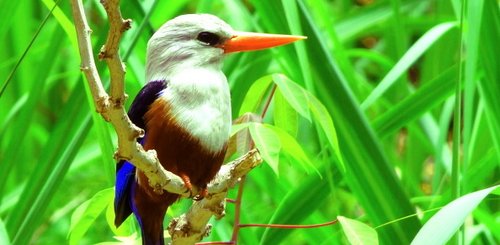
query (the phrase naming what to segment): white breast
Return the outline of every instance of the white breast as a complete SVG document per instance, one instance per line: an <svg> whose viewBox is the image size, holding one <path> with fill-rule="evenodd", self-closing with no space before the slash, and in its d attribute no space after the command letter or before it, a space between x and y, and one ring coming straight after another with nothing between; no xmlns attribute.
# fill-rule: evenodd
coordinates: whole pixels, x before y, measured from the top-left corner
<svg viewBox="0 0 500 245"><path fill-rule="evenodd" d="M185 70L181 73L173 74L161 96L161 98L170 102L171 108L171 112L178 124L187 130L191 135L199 140L202 145L207 150L215 153L220 151L224 146L230 135L231 115L230 92L226 77L217 69L205 69L197 68L195 69Z"/></svg>

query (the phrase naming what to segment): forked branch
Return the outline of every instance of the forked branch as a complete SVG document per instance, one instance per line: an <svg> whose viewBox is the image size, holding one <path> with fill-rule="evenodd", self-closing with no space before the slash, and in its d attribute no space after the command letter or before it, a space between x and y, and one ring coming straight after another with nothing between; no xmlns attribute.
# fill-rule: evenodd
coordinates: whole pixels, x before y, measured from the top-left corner
<svg viewBox="0 0 500 245"><path fill-rule="evenodd" d="M119 56L119 42L124 31L130 29L131 21L123 19L119 8L119 0L101 0L110 21L110 27L106 43L99 52L99 59L105 60L109 69L111 82L110 95L105 91L95 63L90 37L91 31L89 27L81 0L72 0L72 7L81 60L81 69L86 76L97 112L101 114L105 120L113 124L118 140L118 149L114 156L118 160L126 160L132 163L148 177L150 185L159 193L166 191L181 195L185 197L197 194L197 189L192 193L188 192L181 178L163 168L158 159L154 150L145 151L136 139L144 135L144 131L133 124L127 115L124 104L127 97L124 91L124 85L125 67ZM253 150L236 160L222 167L214 180L208 186L208 197L200 201L195 201L189 212L171 222L170 228L173 244L193 244L202 239L209 229L207 225L208 221L213 214L220 219L224 213L224 201L228 190L236 184L240 177L246 174L253 168L262 162L258 152Z"/></svg>

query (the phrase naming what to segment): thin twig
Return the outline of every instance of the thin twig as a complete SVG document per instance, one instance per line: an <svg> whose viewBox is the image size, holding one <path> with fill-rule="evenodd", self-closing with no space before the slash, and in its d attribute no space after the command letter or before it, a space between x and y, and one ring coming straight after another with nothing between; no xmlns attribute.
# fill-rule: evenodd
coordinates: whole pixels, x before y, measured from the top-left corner
<svg viewBox="0 0 500 245"><path fill-rule="evenodd" d="M239 226L240 228L253 227L259 227L272 228L291 229L304 229L322 227L338 223L337 219L331 221L323 223L318 224L304 225L298 225L278 224L242 224Z"/></svg>
<svg viewBox="0 0 500 245"><path fill-rule="evenodd" d="M246 177L247 176L243 176L241 179L240 184L238 190L237 197L235 201L235 211L234 226L231 241L232 242L236 244L237 243L240 225L240 220L241 206Z"/></svg>
<svg viewBox="0 0 500 245"><path fill-rule="evenodd" d="M235 205L235 212L233 232L232 234L231 241L233 244L237 244L238 239L239 229L241 228L240 221L241 206L243 194L244 186L245 186L246 176L242 176L241 179L238 191L237 197L234 201ZM262 111L260 117L262 121L266 115L277 88L277 84L273 84L273 86ZM253 140L250 140L249 149L254 149L255 148L255 144Z"/></svg>

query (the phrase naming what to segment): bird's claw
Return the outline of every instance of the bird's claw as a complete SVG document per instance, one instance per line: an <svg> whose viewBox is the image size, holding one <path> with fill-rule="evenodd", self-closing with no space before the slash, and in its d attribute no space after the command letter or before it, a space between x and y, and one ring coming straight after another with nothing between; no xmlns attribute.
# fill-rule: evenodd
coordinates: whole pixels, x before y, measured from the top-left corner
<svg viewBox="0 0 500 245"><path fill-rule="evenodd" d="M193 197L193 200L198 201L202 200L203 199L208 195L208 191L206 187L204 188L203 188L199 194Z"/></svg>
<svg viewBox="0 0 500 245"><path fill-rule="evenodd" d="M204 187L199 194L195 195L194 196L193 187L189 177L185 174L181 174L178 176L180 176L184 183L184 185L186 188L185 194L186 193L190 193L189 197L192 197L194 201L199 201L205 198L208 194L208 192L207 187Z"/></svg>
<svg viewBox="0 0 500 245"><path fill-rule="evenodd" d="M190 193L190 197L194 196L193 195L193 190L191 182L189 177L185 174L180 174L179 177L183 180L184 184L184 185L186 189L185 193Z"/></svg>

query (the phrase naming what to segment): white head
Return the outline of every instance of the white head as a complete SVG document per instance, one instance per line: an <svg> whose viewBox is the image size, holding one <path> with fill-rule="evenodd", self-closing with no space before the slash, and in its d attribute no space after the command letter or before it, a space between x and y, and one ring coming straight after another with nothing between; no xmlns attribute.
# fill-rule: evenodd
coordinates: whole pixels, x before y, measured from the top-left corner
<svg viewBox="0 0 500 245"><path fill-rule="evenodd" d="M233 36L234 31L229 25L220 19L212 15L206 14L189 14L179 16L165 23L151 38L148 43L147 58L147 72L146 70L147 81L161 77L166 78L174 70L179 68L182 69L182 66L197 66L201 67L208 66L213 66L217 69L220 69L224 53L222 48L222 44Z"/></svg>
<svg viewBox="0 0 500 245"><path fill-rule="evenodd" d="M263 49L286 44L306 38L302 36L281 35L241 32L234 31L229 25L217 17L209 14L190 14L179 16L165 23L151 38L148 42L146 76L147 81L154 79L167 79L172 72L177 72L184 67L200 67L216 69L220 70L224 54L235 52Z"/></svg>

